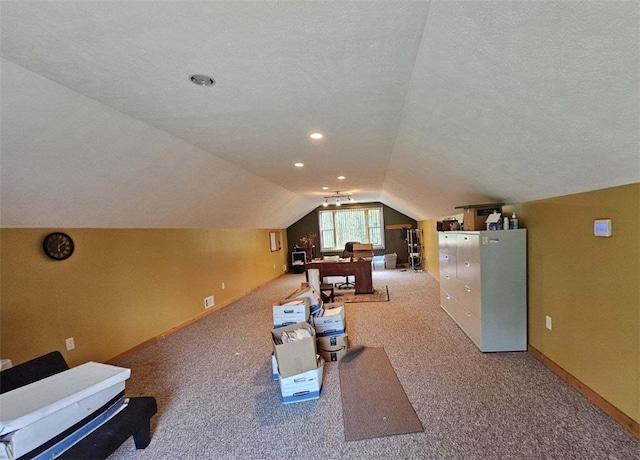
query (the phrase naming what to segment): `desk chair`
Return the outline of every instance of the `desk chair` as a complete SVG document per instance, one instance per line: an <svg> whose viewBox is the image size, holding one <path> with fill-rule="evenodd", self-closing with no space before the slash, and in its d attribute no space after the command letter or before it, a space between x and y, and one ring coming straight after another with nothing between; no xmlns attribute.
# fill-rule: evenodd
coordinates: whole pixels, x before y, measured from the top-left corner
<svg viewBox="0 0 640 460"><path fill-rule="evenodd" d="M351 258L353 255L353 244L359 244L359 242L347 242L344 249L342 254L342 258ZM355 280L350 282L348 274L344 283L337 283L336 286L339 289L347 289L355 286Z"/></svg>

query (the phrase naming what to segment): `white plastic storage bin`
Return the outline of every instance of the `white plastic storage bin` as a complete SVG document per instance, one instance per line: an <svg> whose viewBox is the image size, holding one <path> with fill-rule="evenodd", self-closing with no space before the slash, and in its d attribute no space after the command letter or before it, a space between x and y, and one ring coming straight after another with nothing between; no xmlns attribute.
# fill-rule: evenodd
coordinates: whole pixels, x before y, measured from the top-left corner
<svg viewBox="0 0 640 460"><path fill-rule="evenodd" d="M377 270L386 268L385 267L385 257L381 255L382 256L373 256L372 261L372 269Z"/></svg>
<svg viewBox="0 0 640 460"><path fill-rule="evenodd" d="M385 265L386 269L394 269L396 268L397 260L397 255L398 254L395 253L391 254L387 254L384 256L385 260Z"/></svg>

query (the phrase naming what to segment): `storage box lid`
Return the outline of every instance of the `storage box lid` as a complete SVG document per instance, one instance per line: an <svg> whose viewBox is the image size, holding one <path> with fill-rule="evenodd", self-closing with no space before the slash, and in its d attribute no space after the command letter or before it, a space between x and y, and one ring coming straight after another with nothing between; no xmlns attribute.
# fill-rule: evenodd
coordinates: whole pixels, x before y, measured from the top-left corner
<svg viewBox="0 0 640 460"><path fill-rule="evenodd" d="M113 385L124 381L130 377L130 369L93 362L89 362L0 395L0 436L25 427L44 417Z"/></svg>
<svg viewBox="0 0 640 460"><path fill-rule="evenodd" d="M305 307L310 308L310 302L308 297L303 297L299 298L291 299L291 298L279 301L273 306L274 308L299 307Z"/></svg>

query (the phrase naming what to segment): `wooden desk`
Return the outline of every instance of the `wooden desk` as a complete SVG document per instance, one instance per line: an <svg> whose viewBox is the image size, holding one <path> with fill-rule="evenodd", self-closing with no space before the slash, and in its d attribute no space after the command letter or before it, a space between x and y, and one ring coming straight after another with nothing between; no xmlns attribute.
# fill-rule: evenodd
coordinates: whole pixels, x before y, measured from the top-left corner
<svg viewBox="0 0 640 460"><path fill-rule="evenodd" d="M372 276L372 261L362 260L352 262L326 261L310 262L305 264L305 271L312 269L319 269L320 283L325 277L332 276L355 276L355 294L368 294L373 293ZM308 272L307 279L308 281Z"/></svg>

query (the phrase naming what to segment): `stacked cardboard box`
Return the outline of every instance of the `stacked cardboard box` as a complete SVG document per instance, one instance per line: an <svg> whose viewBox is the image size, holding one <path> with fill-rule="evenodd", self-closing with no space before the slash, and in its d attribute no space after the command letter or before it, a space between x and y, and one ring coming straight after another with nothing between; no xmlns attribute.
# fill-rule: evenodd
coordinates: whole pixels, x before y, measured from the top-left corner
<svg viewBox="0 0 640 460"><path fill-rule="evenodd" d="M369 243L365 244L363 243L353 243L353 259L361 259L370 260L373 256L373 245Z"/></svg>
<svg viewBox="0 0 640 460"><path fill-rule="evenodd" d="M322 306L321 296L310 284L306 283L301 283L301 287L294 292L285 299L290 300L296 299L305 298L309 299L310 308L310 312L313 316Z"/></svg>
<svg viewBox="0 0 640 460"><path fill-rule="evenodd" d="M272 340L273 344L272 363L272 379L279 381L282 399L285 404L318 399L322 384L324 362L339 361L348 351L348 337L346 331L345 307L343 303L324 303L314 288L307 283L302 283L299 289L285 299L273 305L273 321ZM308 332L308 337L288 343L282 340L283 335L301 328Z"/></svg>
<svg viewBox="0 0 640 460"><path fill-rule="evenodd" d="M317 346L318 354L324 358L328 362L338 361L348 352L348 335L345 333L342 334L322 337L317 337Z"/></svg>
<svg viewBox="0 0 640 460"><path fill-rule="evenodd" d="M273 306L273 328L277 328L288 325L304 322L309 322L310 318L310 303L308 298L299 298L297 299L292 299L279 301L276 305Z"/></svg>
<svg viewBox="0 0 640 460"><path fill-rule="evenodd" d="M322 382L324 359L316 354L316 342L315 329L308 323L304 322L286 326L272 330L273 351L272 356L272 378L279 381L282 401L286 404L305 401L319 398ZM298 330L304 330L308 336L288 343L282 340L284 335Z"/></svg>
<svg viewBox="0 0 640 460"><path fill-rule="evenodd" d="M273 379L279 381L282 400L284 404L306 401L314 399L319 399L322 383L324 363L324 358L318 355L316 356L317 364L315 369L288 377L280 377L276 358L272 354L272 369Z"/></svg>
<svg viewBox="0 0 640 460"><path fill-rule="evenodd" d="M333 335L344 334L346 326L344 307L344 303L335 303L331 304L324 304L322 308L313 316L313 321L317 337L324 337Z"/></svg>
<svg viewBox="0 0 640 460"><path fill-rule="evenodd" d="M317 348L318 352L327 362L338 361L345 355L348 349L348 339L346 331L346 321L344 303L331 303L329 304L324 304L320 312L313 316L314 325L316 329L317 341Z"/></svg>
<svg viewBox="0 0 640 460"><path fill-rule="evenodd" d="M273 346L272 361L272 378L279 381L283 404L287 404L319 398L323 375L324 359L317 354L316 341L316 332L311 323L311 313L319 311L322 307L322 302L319 294L309 284L303 283L302 287L285 299L273 305L273 324L274 328L271 333ZM289 342L283 340L283 336L298 330L306 331L303 335L309 336Z"/></svg>

